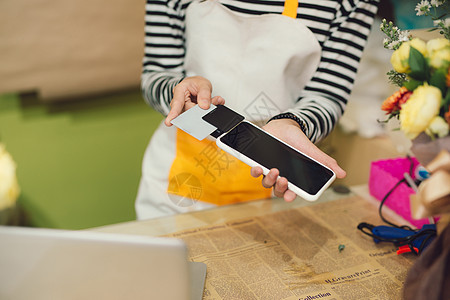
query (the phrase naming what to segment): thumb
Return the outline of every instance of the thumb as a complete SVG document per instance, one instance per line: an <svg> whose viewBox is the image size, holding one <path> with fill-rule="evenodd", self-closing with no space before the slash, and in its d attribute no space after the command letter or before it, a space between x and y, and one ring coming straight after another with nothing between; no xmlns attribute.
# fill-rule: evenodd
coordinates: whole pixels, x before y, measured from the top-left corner
<svg viewBox="0 0 450 300"><path fill-rule="evenodd" d="M340 167L335 159L331 157L326 154L324 154L325 157L321 160L323 164L332 169L334 173L335 173L337 178L344 178L346 175L346 171L344 170Z"/></svg>
<svg viewBox="0 0 450 300"><path fill-rule="evenodd" d="M212 100L211 99L212 88L210 84L205 84L207 83L199 85L198 89L197 98L197 103L201 109L208 109L210 106Z"/></svg>

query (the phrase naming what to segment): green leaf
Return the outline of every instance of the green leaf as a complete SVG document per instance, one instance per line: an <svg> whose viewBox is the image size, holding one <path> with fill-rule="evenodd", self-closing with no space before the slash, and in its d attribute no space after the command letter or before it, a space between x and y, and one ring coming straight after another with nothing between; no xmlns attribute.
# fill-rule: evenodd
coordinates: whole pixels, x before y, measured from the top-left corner
<svg viewBox="0 0 450 300"><path fill-rule="evenodd" d="M410 91L414 91L418 86L423 85L423 81L415 80L416 79L411 79L408 81L406 81L402 84Z"/></svg>
<svg viewBox="0 0 450 300"><path fill-rule="evenodd" d="M407 75L403 73L399 73L394 70L390 70L387 74L389 78L389 82L398 86L398 87L402 87L404 83L406 80Z"/></svg>
<svg viewBox="0 0 450 300"><path fill-rule="evenodd" d="M443 96L442 102L442 106L444 106L447 110L449 105L450 107L450 88L448 88L446 92L445 97Z"/></svg>
<svg viewBox="0 0 450 300"><path fill-rule="evenodd" d="M414 47L410 47L410 50L408 62L410 67L411 71L408 75L416 80L427 81L429 74L428 65L426 60L422 54L416 49Z"/></svg>
<svg viewBox="0 0 450 300"><path fill-rule="evenodd" d="M399 111L395 111L390 114L389 114L387 119L385 120L381 120L377 119L377 122L380 123L387 123L393 118L397 118L398 120L399 116Z"/></svg>
<svg viewBox="0 0 450 300"><path fill-rule="evenodd" d="M446 84L446 77L447 73L445 69L443 68L439 69L438 69L434 72L429 81L430 84L440 89L443 97L444 97L447 89Z"/></svg>

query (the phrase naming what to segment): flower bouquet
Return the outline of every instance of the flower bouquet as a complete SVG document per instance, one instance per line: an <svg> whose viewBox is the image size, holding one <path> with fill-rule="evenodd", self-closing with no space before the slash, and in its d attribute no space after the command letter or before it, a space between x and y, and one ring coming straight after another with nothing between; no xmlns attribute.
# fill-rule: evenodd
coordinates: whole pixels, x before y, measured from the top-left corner
<svg viewBox="0 0 450 300"><path fill-rule="evenodd" d="M439 30L440 37L425 41L418 38L413 38L409 31L402 31L391 22L383 20L380 29L385 34L384 47L393 51L391 58L392 70L387 73L390 82L399 86L399 90L385 100L381 108L388 116L386 122L393 118L397 118L400 124L399 128L412 142L411 152L424 167L431 173L432 177L440 180L431 188L426 188L436 180L427 179L421 185L416 196L421 200L416 202L415 195L411 196L412 202L411 207L415 218L421 218L444 213L450 213L450 158L450 19L445 15L437 16L438 7L445 12L449 11L448 1L429 1L423 0L416 5L416 15L431 16L434 26L431 30ZM431 195L432 190L440 192ZM427 196L423 193L427 190Z"/></svg>
<svg viewBox="0 0 450 300"><path fill-rule="evenodd" d="M408 31L401 31L390 22L382 21L381 30L389 37L384 40L384 47L394 50L391 57L392 70L388 73L390 82L400 86L399 90L383 102L381 109L386 112L390 119L394 117L398 118L400 122L400 128L408 138L413 140L422 133L426 134L432 139L445 137L449 135L450 125L450 95L449 91L450 81L450 42L449 37L450 25L449 19L440 21L436 23L443 27L441 31L445 37L430 40L426 42L418 38L412 38Z"/></svg>

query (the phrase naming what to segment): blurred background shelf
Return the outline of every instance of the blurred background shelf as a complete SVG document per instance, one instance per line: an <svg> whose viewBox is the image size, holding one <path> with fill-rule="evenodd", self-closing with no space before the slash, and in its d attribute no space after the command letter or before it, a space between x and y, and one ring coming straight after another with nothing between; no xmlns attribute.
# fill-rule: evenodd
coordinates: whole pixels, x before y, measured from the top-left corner
<svg viewBox="0 0 450 300"><path fill-rule="evenodd" d="M19 199L19 205L27 214L31 226L74 229L84 228L134 219L134 201L141 173L141 164L144 151L153 132L162 119L161 115L150 108L144 103L138 90L132 90L70 102L51 104L44 104L32 96L21 97L16 95L0 95L0 141L5 144L17 164L17 176L22 193Z"/></svg>

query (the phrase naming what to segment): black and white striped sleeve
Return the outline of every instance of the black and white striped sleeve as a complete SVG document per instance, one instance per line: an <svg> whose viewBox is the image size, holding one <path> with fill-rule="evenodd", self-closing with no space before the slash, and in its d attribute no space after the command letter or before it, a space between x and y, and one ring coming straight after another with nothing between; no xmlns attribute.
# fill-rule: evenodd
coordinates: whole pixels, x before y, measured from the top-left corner
<svg viewBox="0 0 450 300"><path fill-rule="evenodd" d="M295 115L305 122L305 133L312 142L317 142L329 134L343 113L352 88L361 56L368 36L370 32L372 23L377 10L378 0L371 0L357 1L347 0L342 2L342 5L331 25L327 39L322 44L322 55L318 68L300 96L295 106L287 111Z"/></svg>
<svg viewBox="0 0 450 300"><path fill-rule="evenodd" d="M173 94L173 87L183 79L184 75L183 65L185 52L184 45L184 17L186 8L191 0L147 0L146 4L145 25L145 43L143 63L143 68L141 78L141 89L145 101L155 109L166 116L170 110L170 104Z"/></svg>

